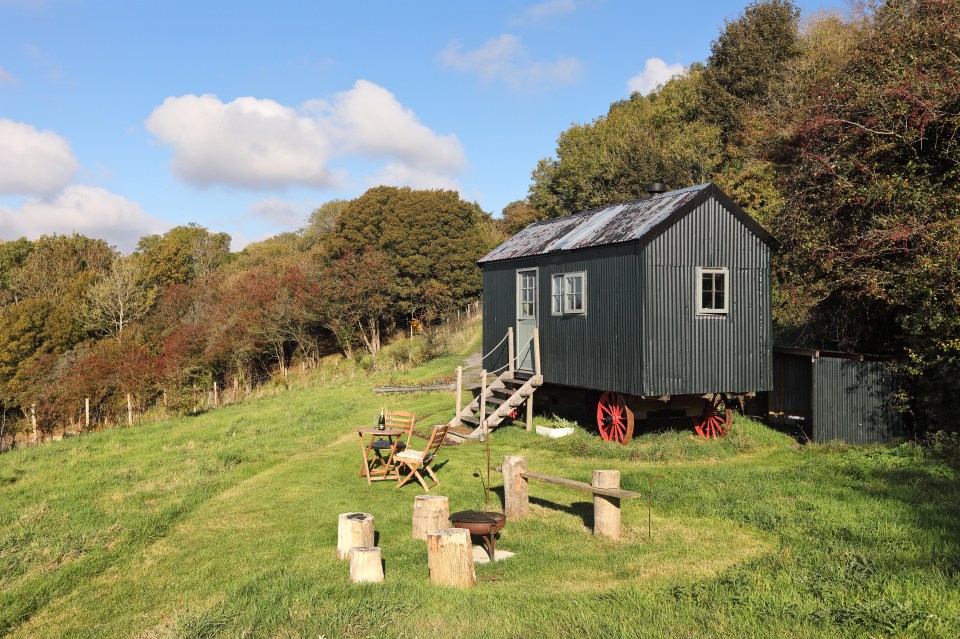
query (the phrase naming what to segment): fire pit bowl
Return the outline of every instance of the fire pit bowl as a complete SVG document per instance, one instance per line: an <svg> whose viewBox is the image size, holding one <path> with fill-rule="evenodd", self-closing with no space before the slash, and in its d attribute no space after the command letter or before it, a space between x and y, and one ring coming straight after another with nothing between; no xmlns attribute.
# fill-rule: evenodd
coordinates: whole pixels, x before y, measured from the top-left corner
<svg viewBox="0 0 960 639"><path fill-rule="evenodd" d="M454 527L468 530L470 534L483 538L491 561L495 561L495 535L506 525L506 517L503 513L476 511L461 511L452 514L449 519Z"/></svg>

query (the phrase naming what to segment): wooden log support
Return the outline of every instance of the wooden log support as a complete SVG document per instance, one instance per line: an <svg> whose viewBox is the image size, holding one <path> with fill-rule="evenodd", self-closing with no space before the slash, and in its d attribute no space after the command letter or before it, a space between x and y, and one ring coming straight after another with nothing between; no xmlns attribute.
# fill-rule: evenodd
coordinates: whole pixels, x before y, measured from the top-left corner
<svg viewBox="0 0 960 639"><path fill-rule="evenodd" d="M451 586L461 588L470 588L476 586L476 578L469 533L466 529L454 528L445 528L439 530L428 532L427 541L429 574L431 584Z"/></svg>
<svg viewBox="0 0 960 639"><path fill-rule="evenodd" d="M529 490L527 478L523 475L527 470L527 462L525 457L519 456L505 456L502 468L504 486L505 514L508 520L520 519L527 516L529 512Z"/></svg>
<svg viewBox="0 0 960 639"><path fill-rule="evenodd" d="M532 418L533 420L533 393L529 393L526 398L526 414L525 427L527 431L531 431L533 427Z"/></svg>
<svg viewBox="0 0 960 639"><path fill-rule="evenodd" d="M412 537L416 539L427 540L428 533L447 527L449 516L449 497L436 495L419 495L415 497L412 520Z"/></svg>
<svg viewBox="0 0 960 639"><path fill-rule="evenodd" d="M355 512L339 514L338 529L337 557L342 560L349 559L351 549L357 547L374 547L374 519L373 515L366 513Z"/></svg>
<svg viewBox="0 0 960 639"><path fill-rule="evenodd" d="M514 331L512 326L507 328L508 335L507 339L508 345L508 369L510 378L514 378L515 366L515 350Z"/></svg>
<svg viewBox="0 0 960 639"><path fill-rule="evenodd" d="M381 583L384 579L383 566L381 558L381 549L378 547L355 547L350 550L349 556L350 560L350 575L352 583Z"/></svg>
<svg viewBox="0 0 960 639"><path fill-rule="evenodd" d="M594 493L594 534L609 537L613 539L619 539L621 535L621 522L620 501L619 497ZM620 485L620 471L612 470L594 470L591 484L594 488L619 489Z"/></svg>

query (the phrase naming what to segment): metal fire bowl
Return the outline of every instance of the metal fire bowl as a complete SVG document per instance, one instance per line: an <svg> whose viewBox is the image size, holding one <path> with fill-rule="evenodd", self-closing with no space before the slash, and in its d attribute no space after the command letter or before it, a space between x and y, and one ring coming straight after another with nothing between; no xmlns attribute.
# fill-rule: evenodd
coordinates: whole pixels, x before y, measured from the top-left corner
<svg viewBox="0 0 960 639"><path fill-rule="evenodd" d="M462 511L450 515L450 521L454 527L468 530L472 535L483 536L492 536L501 530L506 525L506 517L503 513L493 512L469 511Z"/></svg>

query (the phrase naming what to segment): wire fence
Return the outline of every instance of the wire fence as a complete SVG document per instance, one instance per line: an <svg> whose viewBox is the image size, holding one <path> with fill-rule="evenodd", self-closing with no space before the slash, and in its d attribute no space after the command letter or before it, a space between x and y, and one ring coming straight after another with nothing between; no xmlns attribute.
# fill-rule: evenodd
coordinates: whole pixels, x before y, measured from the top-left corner
<svg viewBox="0 0 960 639"><path fill-rule="evenodd" d="M304 358L286 365L257 369L218 378L211 373L211 383L201 386L157 388L143 394L127 393L125 404L88 404L83 401L69 410L70 416L53 424L45 423L37 415L35 405L16 411L0 411L0 453L16 448L21 448L107 430L133 427L182 415L197 415L222 407L278 395L293 390L335 384L365 376L390 365L398 367L410 364L395 356L392 361L358 351L350 359L340 354L328 354L324 357ZM461 330L466 322L481 314L481 302L472 302L429 328L434 337L448 337ZM407 338L407 329L402 329L397 336Z"/></svg>

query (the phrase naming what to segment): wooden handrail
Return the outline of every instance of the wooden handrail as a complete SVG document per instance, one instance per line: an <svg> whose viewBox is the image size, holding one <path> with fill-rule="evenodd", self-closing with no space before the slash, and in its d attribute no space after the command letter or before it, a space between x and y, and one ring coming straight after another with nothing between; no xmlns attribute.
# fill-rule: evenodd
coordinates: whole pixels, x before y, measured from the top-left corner
<svg viewBox="0 0 960 639"><path fill-rule="evenodd" d="M642 493L619 489L595 487L588 483L555 476L531 472L523 472L519 474L526 479L533 479L553 484L584 491L622 499L632 499L644 497Z"/></svg>

